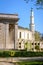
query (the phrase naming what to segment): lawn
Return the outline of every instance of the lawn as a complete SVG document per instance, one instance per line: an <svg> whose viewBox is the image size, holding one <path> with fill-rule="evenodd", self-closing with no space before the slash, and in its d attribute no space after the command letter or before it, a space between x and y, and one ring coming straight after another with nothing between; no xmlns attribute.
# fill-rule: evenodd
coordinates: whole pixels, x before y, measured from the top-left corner
<svg viewBox="0 0 43 65"><path fill-rule="evenodd" d="M38 62L34 61L36 62L32 61L28 61L30 62L18 62L18 65L43 65L43 62Z"/></svg>

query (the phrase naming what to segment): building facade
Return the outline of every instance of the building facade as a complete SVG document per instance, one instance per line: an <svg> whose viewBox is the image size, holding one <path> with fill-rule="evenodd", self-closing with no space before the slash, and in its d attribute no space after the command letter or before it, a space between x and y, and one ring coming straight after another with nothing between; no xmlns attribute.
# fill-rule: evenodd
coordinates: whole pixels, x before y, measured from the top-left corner
<svg viewBox="0 0 43 65"><path fill-rule="evenodd" d="M0 49L18 49L17 42L18 44L17 40L18 40L17 36L18 28L18 24L17 23L18 19L19 19L17 14L0 14ZM12 32L12 33L11 34L11 32Z"/></svg>
<svg viewBox="0 0 43 65"><path fill-rule="evenodd" d="M28 29L29 28L25 28L17 25L19 24L17 23L19 19L17 14L2 14L1 12L0 17L0 49L10 49L23 50L27 49L27 51L36 51L35 47L37 44L40 48L40 50L43 50L43 42L37 41L35 41L35 35L34 37L35 32L35 28L34 19L34 13L32 8L31 10L30 13L31 11L30 18L30 28Z"/></svg>
<svg viewBox="0 0 43 65"><path fill-rule="evenodd" d="M25 45L27 42L27 51L38 51L36 50L41 51L43 51L43 41L35 41L35 34L34 36L35 32L35 28L34 19L34 13L32 8L30 12L31 13L30 16L30 25L29 29L27 28L22 27L18 26L18 49L22 50L25 49ZM38 50L37 48L38 46Z"/></svg>
<svg viewBox="0 0 43 65"><path fill-rule="evenodd" d="M29 43L34 40L31 39L33 39L32 37L32 33L29 29L18 26L18 49L24 49L25 47L25 43ZM28 45L29 47L29 44Z"/></svg>
<svg viewBox="0 0 43 65"><path fill-rule="evenodd" d="M35 41L34 32L35 34L35 30L34 17L34 13L32 7L30 13L31 13L30 16L30 28L28 29L29 28L25 28L18 26L18 37L19 49L24 49L25 48L25 44L28 43L28 48L26 49L30 51L31 49L31 43Z"/></svg>

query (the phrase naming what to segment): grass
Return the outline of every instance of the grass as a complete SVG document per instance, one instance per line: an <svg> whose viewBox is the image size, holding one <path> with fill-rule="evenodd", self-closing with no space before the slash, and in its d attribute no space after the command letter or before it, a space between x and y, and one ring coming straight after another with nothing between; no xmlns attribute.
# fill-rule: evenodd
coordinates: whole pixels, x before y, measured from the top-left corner
<svg viewBox="0 0 43 65"><path fill-rule="evenodd" d="M18 62L18 65L43 65L43 62L38 62L34 61L36 62L32 61L28 61L30 62Z"/></svg>

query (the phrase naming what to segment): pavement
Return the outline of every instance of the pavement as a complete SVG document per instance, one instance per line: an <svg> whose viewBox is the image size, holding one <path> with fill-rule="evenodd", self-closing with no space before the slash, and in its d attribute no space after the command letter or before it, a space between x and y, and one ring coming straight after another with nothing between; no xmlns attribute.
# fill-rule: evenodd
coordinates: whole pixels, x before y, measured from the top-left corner
<svg viewBox="0 0 43 65"><path fill-rule="evenodd" d="M43 57L15 57L14 60L19 61L43 61Z"/></svg>
<svg viewBox="0 0 43 65"><path fill-rule="evenodd" d="M16 62L27 61L25 62L30 61L38 61L43 62L43 57L5 57L7 58L3 57L5 58L0 58L0 62L13 62L11 63Z"/></svg>

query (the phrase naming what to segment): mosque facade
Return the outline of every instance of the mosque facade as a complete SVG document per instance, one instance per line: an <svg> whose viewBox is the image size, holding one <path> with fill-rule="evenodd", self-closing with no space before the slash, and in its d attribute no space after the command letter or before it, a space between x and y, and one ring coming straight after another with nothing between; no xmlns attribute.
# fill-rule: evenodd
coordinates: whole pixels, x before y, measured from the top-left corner
<svg viewBox="0 0 43 65"><path fill-rule="evenodd" d="M24 27L18 26L18 20L20 19L18 18L18 14L3 14L3 13L0 13L0 49L16 49L16 50L24 50L25 48L27 48L27 51L35 51L35 45L36 45L35 36L34 35L35 34L35 24L34 24L34 12L33 12L33 9L31 9L31 14L30 14L30 24L29 24L30 27L29 27L29 29L28 28L24 28ZM38 40L38 43L37 44L41 47L43 48L43 43L40 44ZM26 44L27 44L27 47L26 47ZM28 43L28 44L27 44Z"/></svg>

